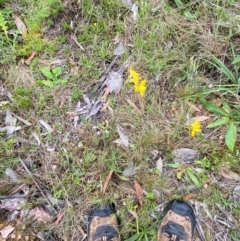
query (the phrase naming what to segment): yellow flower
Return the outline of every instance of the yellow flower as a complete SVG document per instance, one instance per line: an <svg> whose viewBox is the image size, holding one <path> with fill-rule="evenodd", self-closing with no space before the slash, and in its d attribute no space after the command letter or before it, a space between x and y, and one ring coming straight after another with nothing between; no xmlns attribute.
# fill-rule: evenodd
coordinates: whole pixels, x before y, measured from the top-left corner
<svg viewBox="0 0 240 241"><path fill-rule="evenodd" d="M94 21L93 26L96 27L97 25L96 21L95 23Z"/></svg>
<svg viewBox="0 0 240 241"><path fill-rule="evenodd" d="M145 79L142 81L141 82L138 86L135 86L135 90L143 97L145 96L146 88L147 88L146 83L146 79Z"/></svg>
<svg viewBox="0 0 240 241"><path fill-rule="evenodd" d="M135 87L135 91L138 92L143 98L145 95L145 94L147 86L147 81L146 79L142 80L140 74L132 68L130 68L130 81L133 82Z"/></svg>
<svg viewBox="0 0 240 241"><path fill-rule="evenodd" d="M141 80L140 74L135 71L134 69L130 68L130 75L131 81L135 84L135 88L139 83L140 78Z"/></svg>
<svg viewBox="0 0 240 241"><path fill-rule="evenodd" d="M189 126L191 136L195 137L196 136L202 132L201 125L200 121L196 120Z"/></svg>

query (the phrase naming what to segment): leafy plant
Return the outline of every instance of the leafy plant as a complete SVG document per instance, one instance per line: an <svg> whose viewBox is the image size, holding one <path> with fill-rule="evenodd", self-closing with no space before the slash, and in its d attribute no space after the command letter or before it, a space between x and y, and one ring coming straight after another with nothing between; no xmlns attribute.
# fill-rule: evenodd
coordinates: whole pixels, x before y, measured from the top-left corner
<svg viewBox="0 0 240 241"><path fill-rule="evenodd" d="M200 97L200 101L206 109L218 117L217 120L216 120L208 125L207 128L215 128L221 126L226 125L227 128L225 136L225 142L228 148L232 151L234 150L235 142L236 144L237 134L237 130L238 132L237 126L240 122L240 114L239 110L240 106L234 106L234 108L230 107L227 102L223 102L223 104L222 108L217 106L217 105L212 102L206 100Z"/></svg>
<svg viewBox="0 0 240 241"><path fill-rule="evenodd" d="M179 0L174 0L174 1L177 6L177 7L182 8L183 8L183 14L189 19L195 19L198 13L199 12L197 12L193 14L186 8L186 10L184 7L185 3L183 1Z"/></svg>
<svg viewBox="0 0 240 241"><path fill-rule="evenodd" d="M207 62L218 69L220 71L234 84L238 84L239 76L240 78L238 71L238 66L235 66L235 72L232 72L221 60L217 58L213 55L211 55L213 62L208 60L205 61ZM240 62L240 56L236 56L232 62L233 65L235 65Z"/></svg>
<svg viewBox="0 0 240 241"><path fill-rule="evenodd" d="M62 70L61 67L56 67L51 70L45 67L41 69L42 74L49 79L45 80L39 80L38 83L46 86L51 87L60 84L66 84L68 80L66 79L61 79L58 77L62 74Z"/></svg>
<svg viewBox="0 0 240 241"><path fill-rule="evenodd" d="M196 175L196 171L188 165L174 164L168 164L168 166L172 168L176 168L177 174L177 179L181 179L183 174L185 174L187 178L191 180L198 188L199 186L200 188L201 184Z"/></svg>
<svg viewBox="0 0 240 241"><path fill-rule="evenodd" d="M8 38L8 33L7 22L6 22L2 12L0 10L0 28L4 33L7 38Z"/></svg>
<svg viewBox="0 0 240 241"><path fill-rule="evenodd" d="M17 106L22 108L26 108L26 109L32 106L31 91L29 88L17 87L15 90L14 94L13 95L13 99L17 100L16 101Z"/></svg>

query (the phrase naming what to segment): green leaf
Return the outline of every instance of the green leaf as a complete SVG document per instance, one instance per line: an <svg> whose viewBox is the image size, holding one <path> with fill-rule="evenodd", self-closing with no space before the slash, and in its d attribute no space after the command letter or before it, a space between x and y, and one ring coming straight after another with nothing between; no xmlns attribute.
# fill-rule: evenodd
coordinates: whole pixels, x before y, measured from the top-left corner
<svg viewBox="0 0 240 241"><path fill-rule="evenodd" d="M130 238L124 241L134 241L138 239L139 235L137 232L135 235L134 235Z"/></svg>
<svg viewBox="0 0 240 241"><path fill-rule="evenodd" d="M226 117L229 117L229 115L226 111L219 107L215 104L211 102L204 100L206 99L200 98L200 101L208 111L212 112L212 113Z"/></svg>
<svg viewBox="0 0 240 241"><path fill-rule="evenodd" d="M50 80L43 80L41 81L40 82L40 83L46 86L51 87L55 84Z"/></svg>
<svg viewBox="0 0 240 241"><path fill-rule="evenodd" d="M116 174L120 180L124 181L128 181L130 179L124 176L122 176L118 174L115 172L115 176Z"/></svg>
<svg viewBox="0 0 240 241"><path fill-rule="evenodd" d="M62 70L61 67L57 67L52 69L52 73L57 77L61 75L62 74Z"/></svg>
<svg viewBox="0 0 240 241"><path fill-rule="evenodd" d="M61 79L60 82L61 84L65 84L69 81L66 79Z"/></svg>
<svg viewBox="0 0 240 241"><path fill-rule="evenodd" d="M181 164L176 164L172 163L174 164L168 164L166 165L172 168L177 168L181 166Z"/></svg>
<svg viewBox="0 0 240 241"><path fill-rule="evenodd" d="M240 61L240 55L237 55L232 62L233 65L239 63Z"/></svg>
<svg viewBox="0 0 240 241"><path fill-rule="evenodd" d="M227 102L223 102L222 105L223 103L223 108L229 115L232 111L232 110L230 106L229 106Z"/></svg>
<svg viewBox="0 0 240 241"><path fill-rule="evenodd" d="M183 4L181 0L174 0L177 6L179 7L183 6Z"/></svg>
<svg viewBox="0 0 240 241"><path fill-rule="evenodd" d="M40 69L42 70L41 71L43 75L49 79L54 79L54 77L50 70L48 68L44 67Z"/></svg>
<svg viewBox="0 0 240 241"><path fill-rule="evenodd" d="M185 16L189 19L195 19L195 16L192 14L191 14L189 10L185 10L184 13Z"/></svg>
<svg viewBox="0 0 240 241"><path fill-rule="evenodd" d="M191 168L187 168L186 171L186 172L190 178L197 187L200 187L201 185L194 173L193 173Z"/></svg>
<svg viewBox="0 0 240 241"><path fill-rule="evenodd" d="M233 121L231 121L228 126L227 131L225 137L225 142L228 148L232 151L234 150L235 143L237 138L237 128L236 123L235 125Z"/></svg>
<svg viewBox="0 0 240 241"><path fill-rule="evenodd" d="M213 62L206 60L206 62L207 62L214 66L215 67L223 73L231 80L232 80L233 83L236 83L237 81L233 73L228 69L224 63L213 55L211 55L215 62L214 64Z"/></svg>
<svg viewBox="0 0 240 241"><path fill-rule="evenodd" d="M223 125L227 124L229 122L229 118L221 118L207 125L207 128L213 128Z"/></svg>

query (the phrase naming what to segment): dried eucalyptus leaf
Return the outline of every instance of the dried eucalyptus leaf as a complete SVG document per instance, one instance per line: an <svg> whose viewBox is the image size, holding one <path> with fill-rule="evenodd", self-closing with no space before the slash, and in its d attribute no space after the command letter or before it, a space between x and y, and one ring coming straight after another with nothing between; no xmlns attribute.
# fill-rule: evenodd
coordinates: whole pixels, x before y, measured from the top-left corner
<svg viewBox="0 0 240 241"><path fill-rule="evenodd" d="M19 175L11 168L7 168L5 172L7 173L5 174L13 180L13 181L18 182L21 180Z"/></svg>
<svg viewBox="0 0 240 241"><path fill-rule="evenodd" d="M18 197L20 198L5 199L1 200L0 208L6 209L9 210L21 210L27 202L27 198L23 197Z"/></svg>
<svg viewBox="0 0 240 241"><path fill-rule="evenodd" d="M135 22L137 20L138 10L138 6L134 3L131 8L132 13L132 17Z"/></svg>
<svg viewBox="0 0 240 241"><path fill-rule="evenodd" d="M21 129L21 127L19 126L7 126L0 128L0 132L6 132L8 134L12 134L17 131Z"/></svg>
<svg viewBox="0 0 240 241"><path fill-rule="evenodd" d="M233 193L233 197L236 199L240 200L240 185L238 185L234 188Z"/></svg>
<svg viewBox="0 0 240 241"><path fill-rule="evenodd" d="M124 52L125 51L124 46L122 42L120 42L116 48L114 52L114 55L117 56L121 56Z"/></svg>
<svg viewBox="0 0 240 241"><path fill-rule="evenodd" d="M53 130L51 126L46 122L44 120L40 120L38 121L49 133L53 132Z"/></svg>
<svg viewBox="0 0 240 241"><path fill-rule="evenodd" d="M86 119L87 119L97 114L101 108L103 104L101 100L99 98L91 107L90 112L86 115Z"/></svg>
<svg viewBox="0 0 240 241"><path fill-rule="evenodd" d="M134 176L136 172L139 168L140 167L134 166L136 165L132 162L130 162L126 168L125 168L123 172L123 176L128 177Z"/></svg>
<svg viewBox="0 0 240 241"><path fill-rule="evenodd" d="M11 233L12 233L15 228L10 225L9 225L4 228L0 230L0 232L2 236L2 238L6 239L9 235Z"/></svg>
<svg viewBox="0 0 240 241"><path fill-rule="evenodd" d="M106 78L106 83L109 87L109 92L112 93L119 93L122 87L123 81L122 75L115 71L111 71L108 75L107 80Z"/></svg>
<svg viewBox="0 0 240 241"><path fill-rule="evenodd" d="M200 154L199 153L198 151L188 148L181 148L177 149L173 151L172 150L172 154L175 158L175 162L183 164L185 164L191 163L195 160L199 159Z"/></svg>
<svg viewBox="0 0 240 241"><path fill-rule="evenodd" d="M123 128L119 125L117 125L117 130L120 137L123 142L124 146L127 147L129 146L129 142L128 138L125 134Z"/></svg>
<svg viewBox="0 0 240 241"><path fill-rule="evenodd" d="M6 114L5 122L6 126L16 126L17 119L14 117L12 115L10 111L7 111Z"/></svg>

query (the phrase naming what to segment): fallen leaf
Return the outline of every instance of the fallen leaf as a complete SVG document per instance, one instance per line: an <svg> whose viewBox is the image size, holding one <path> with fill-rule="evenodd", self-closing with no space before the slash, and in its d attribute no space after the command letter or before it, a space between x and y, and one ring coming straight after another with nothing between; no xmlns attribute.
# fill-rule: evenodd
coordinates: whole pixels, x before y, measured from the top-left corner
<svg viewBox="0 0 240 241"><path fill-rule="evenodd" d="M117 131L120 137L123 142L124 146L127 147L129 146L129 142L128 138L125 134L123 129L118 123L117 127Z"/></svg>
<svg viewBox="0 0 240 241"><path fill-rule="evenodd" d="M123 81L122 75L119 73L115 71L111 71L111 73L110 71L107 77L106 82L106 83L109 88L109 92L112 93L119 93L122 87Z"/></svg>
<svg viewBox="0 0 240 241"><path fill-rule="evenodd" d="M179 167L174 170L177 174L177 179L181 179L183 174L185 173L186 169L187 168L191 166L188 164L187 165L183 165Z"/></svg>
<svg viewBox="0 0 240 241"><path fill-rule="evenodd" d="M108 95L109 95L110 91L110 87L108 85L107 87L104 92L104 93L101 98L102 100L106 100Z"/></svg>
<svg viewBox="0 0 240 241"><path fill-rule="evenodd" d="M138 219L139 218L136 212L132 210L127 209L129 210L128 211L131 215L132 213L132 216L136 219Z"/></svg>
<svg viewBox="0 0 240 241"><path fill-rule="evenodd" d="M32 135L36 140L39 146L41 145L41 141L39 135L35 132L33 132Z"/></svg>
<svg viewBox="0 0 240 241"><path fill-rule="evenodd" d="M27 202L27 198L23 197L19 198L14 197L16 198L8 199L1 200L0 208L2 208L10 211L17 210L21 210Z"/></svg>
<svg viewBox="0 0 240 241"><path fill-rule="evenodd" d="M240 181L240 175L232 171L222 168L221 172L220 170L220 175L226 179L230 180L239 181Z"/></svg>
<svg viewBox="0 0 240 241"><path fill-rule="evenodd" d="M93 103L88 114L86 115L86 119L87 119L97 114L101 108L103 104L103 103L99 98L97 101Z"/></svg>
<svg viewBox="0 0 240 241"><path fill-rule="evenodd" d="M21 127L19 126L7 126L0 128L0 132L6 132L8 134L12 134L17 131L21 129Z"/></svg>
<svg viewBox="0 0 240 241"><path fill-rule="evenodd" d="M122 42L120 42L116 48L114 52L114 55L117 56L121 56L124 52L125 51L124 46Z"/></svg>
<svg viewBox="0 0 240 241"><path fill-rule="evenodd" d="M126 168L125 168L123 172L123 176L128 177L134 176L136 172L140 167L134 166L136 165L132 162L130 162Z"/></svg>
<svg viewBox="0 0 240 241"><path fill-rule="evenodd" d="M201 110L195 105L187 101L186 103L192 108L196 111L199 112L201 112Z"/></svg>
<svg viewBox="0 0 240 241"><path fill-rule="evenodd" d="M187 168L180 170L177 172L177 179L180 180L181 179L183 174L185 173L186 169Z"/></svg>
<svg viewBox="0 0 240 241"><path fill-rule="evenodd" d="M114 143L121 146L121 145L124 146L124 145L123 141L119 138L113 141L113 143Z"/></svg>
<svg viewBox="0 0 240 241"><path fill-rule="evenodd" d="M6 175L14 181L17 182L21 181L21 179L19 175L11 168L6 168L6 172L5 170Z"/></svg>
<svg viewBox="0 0 240 241"><path fill-rule="evenodd" d="M27 33L27 29L24 23L23 22L18 16L14 15L13 14L14 20L14 21L20 34L24 35L23 36Z"/></svg>
<svg viewBox="0 0 240 241"><path fill-rule="evenodd" d="M132 16L133 21L136 21L137 19L138 11L138 7L135 3L131 6Z"/></svg>
<svg viewBox="0 0 240 241"><path fill-rule="evenodd" d="M16 126L17 119L14 117L12 115L10 111L7 111L6 113L5 122L6 126Z"/></svg>
<svg viewBox="0 0 240 241"><path fill-rule="evenodd" d="M32 124L24 119L20 117L13 113L11 113L12 115L16 117L19 121L23 122L26 126L31 126Z"/></svg>
<svg viewBox="0 0 240 241"><path fill-rule="evenodd" d="M6 239L9 235L9 234L13 232L14 229L15 228L10 225L9 225L4 228L0 230L0 232L2 236L2 237Z"/></svg>
<svg viewBox="0 0 240 241"><path fill-rule="evenodd" d="M187 125L191 124L195 121L199 121L202 122L207 120L210 118L207 116L197 116L187 119L186 123Z"/></svg>
<svg viewBox="0 0 240 241"><path fill-rule="evenodd" d="M9 101L1 101L0 103L0 107L1 107L9 103Z"/></svg>
<svg viewBox="0 0 240 241"><path fill-rule="evenodd" d="M143 191L141 187L137 181L135 179L134 181L134 185L136 193L140 206L144 205L143 204Z"/></svg>
<svg viewBox="0 0 240 241"><path fill-rule="evenodd" d="M29 65L34 57L35 57L36 53L37 52L32 52L32 54L28 57L29 58L25 60L25 62L28 66Z"/></svg>
<svg viewBox="0 0 240 241"><path fill-rule="evenodd" d="M160 174L162 174L163 168L163 159L160 157L156 162L156 167L159 171Z"/></svg>
<svg viewBox="0 0 240 241"><path fill-rule="evenodd" d="M200 156L198 151L192 149L186 148L180 148L178 149L177 149L173 151L172 150L172 154L175 158L174 161L178 163L185 164L191 163L195 160L199 159L199 155Z"/></svg>
<svg viewBox="0 0 240 241"><path fill-rule="evenodd" d="M10 191L10 195L11 195L18 192L20 190L27 184L24 183L22 184L21 185L16 187Z"/></svg>
<svg viewBox="0 0 240 241"><path fill-rule="evenodd" d="M40 119L38 122L49 132L47 133L43 133L46 134L53 132L53 130L50 125L46 122L44 120Z"/></svg>
<svg viewBox="0 0 240 241"><path fill-rule="evenodd" d="M233 197L236 199L240 200L240 185L238 185L234 188L233 193Z"/></svg>
<svg viewBox="0 0 240 241"><path fill-rule="evenodd" d="M193 199L195 199L197 196L197 194L196 194L191 193L187 195L182 199L186 202L190 200Z"/></svg>
<svg viewBox="0 0 240 241"><path fill-rule="evenodd" d="M9 223L10 222L11 222L15 220L19 217L20 213L20 211L15 210L13 211L8 211L7 219Z"/></svg>
<svg viewBox="0 0 240 241"><path fill-rule="evenodd" d="M104 195L106 191L107 186L109 182L109 180L110 180L113 173L113 170L110 170L108 176L106 177L104 185L101 191L102 195Z"/></svg>
<svg viewBox="0 0 240 241"><path fill-rule="evenodd" d="M59 214L57 219L55 223L55 226L57 226L62 219L65 213L65 211L64 211Z"/></svg>
<svg viewBox="0 0 240 241"><path fill-rule="evenodd" d="M32 141L26 139L18 136L17 139L18 142L23 143L27 143L31 145L39 146L38 143L36 143Z"/></svg>
<svg viewBox="0 0 240 241"><path fill-rule="evenodd" d="M87 105L91 105L91 102L87 95L83 94L83 98L85 102Z"/></svg>
<svg viewBox="0 0 240 241"><path fill-rule="evenodd" d="M52 217L41 208L40 207L36 207L30 211L27 217L33 219L35 221L45 223L50 222L52 219Z"/></svg>

